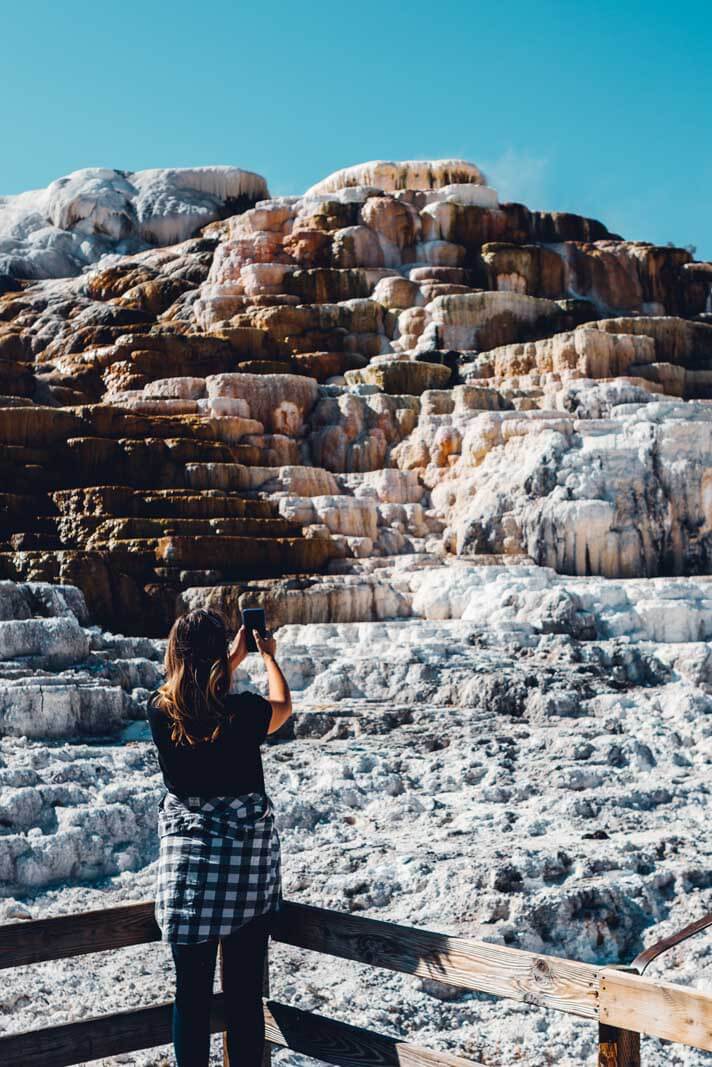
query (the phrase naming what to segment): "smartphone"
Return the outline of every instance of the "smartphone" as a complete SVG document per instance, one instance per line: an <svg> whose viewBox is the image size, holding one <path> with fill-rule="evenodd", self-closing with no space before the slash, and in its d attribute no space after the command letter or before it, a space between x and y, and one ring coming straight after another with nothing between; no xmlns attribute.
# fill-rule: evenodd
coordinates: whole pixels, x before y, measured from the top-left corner
<svg viewBox="0 0 712 1067"><path fill-rule="evenodd" d="M263 637L266 633L266 621L264 609L258 608L256 609L244 609L242 613L242 623L246 630L247 648L248 652L254 652L258 651L253 632L254 629Z"/></svg>

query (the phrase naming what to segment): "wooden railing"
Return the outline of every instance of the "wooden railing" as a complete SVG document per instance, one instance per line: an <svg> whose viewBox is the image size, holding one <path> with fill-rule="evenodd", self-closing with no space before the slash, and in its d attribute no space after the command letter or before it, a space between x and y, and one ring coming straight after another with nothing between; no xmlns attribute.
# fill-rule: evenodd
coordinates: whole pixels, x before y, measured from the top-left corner
<svg viewBox="0 0 712 1067"><path fill-rule="evenodd" d="M636 1067L640 1062L640 1034L656 1036L712 1052L712 996L686 987L646 978L628 969L597 966L294 903L287 903L272 936L276 941L381 968L434 979L468 990L476 990L584 1018L599 1024L599 1064L603 1067ZM0 1063L5 1067L62 1067L169 1043L171 1002L0 1037ZM471 1067L473 1061L447 1053L429 1050L267 999L265 1005L267 1041L341 1067ZM0 925L0 969L148 943L160 939L150 902L49 919ZM712 923L711 916L664 942L660 951ZM211 1024L214 1031L223 1029L222 995L215 994Z"/></svg>

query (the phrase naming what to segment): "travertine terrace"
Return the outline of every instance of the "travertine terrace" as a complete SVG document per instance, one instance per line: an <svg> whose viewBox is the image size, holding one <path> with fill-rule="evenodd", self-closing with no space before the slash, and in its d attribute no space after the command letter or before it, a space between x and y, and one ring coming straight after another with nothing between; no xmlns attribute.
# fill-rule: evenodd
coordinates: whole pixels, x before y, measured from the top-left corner
<svg viewBox="0 0 712 1067"><path fill-rule="evenodd" d="M594 961L626 963L642 946L710 908L709 770L712 702L712 268L683 249L626 241L595 220L502 202L473 162L442 160L368 163L336 171L300 196L269 199L263 178L231 168L141 172L85 171L0 207L0 626L0 887L7 917L56 912L150 893L159 780L142 720L145 695L159 680L163 636L178 610L216 605L237 625L243 606L264 604L279 632L298 710L290 732L267 753L269 783L281 815L289 896ZM337 963L328 972L330 1012L505 1065L531 1056L544 1029L555 1064L581 1064L594 1048L588 1031L535 1012L380 973L375 997ZM119 969L94 980L72 962L44 972L48 984L72 983L79 1011L100 1010L109 987L119 1007L168 993L168 961L154 948L134 952L134 977ZM318 1010L321 975L307 957L275 963L275 987L283 998ZM706 987L710 955L703 940L666 963L665 974ZM28 1026L27 975L16 974L7 985L0 1026ZM650 1049L645 1062L701 1065L697 1054ZM40 1021L59 1020L67 1010L48 994Z"/></svg>
<svg viewBox="0 0 712 1067"><path fill-rule="evenodd" d="M76 278L29 284L10 278L0 305L4 508L0 569L7 578L74 582L81 587L97 620L135 632L163 632L184 589L229 587L240 581L329 572L363 573L363 562L404 554L526 557L566 573L616 577L709 571L709 411L703 399L712 394L712 324L707 322L712 270L684 250L625 242L594 220L501 204L475 165L448 159L432 163L372 163L339 171L299 197L266 200L175 245L105 259Z"/></svg>

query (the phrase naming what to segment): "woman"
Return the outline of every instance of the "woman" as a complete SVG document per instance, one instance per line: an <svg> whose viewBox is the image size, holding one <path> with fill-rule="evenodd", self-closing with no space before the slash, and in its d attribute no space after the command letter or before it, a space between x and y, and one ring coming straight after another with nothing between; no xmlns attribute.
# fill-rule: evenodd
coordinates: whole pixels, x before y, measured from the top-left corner
<svg viewBox="0 0 712 1067"><path fill-rule="evenodd" d="M166 681L149 700L148 717L166 789L159 811L160 849L156 912L163 939L171 944L176 972L176 993L173 1017L173 1039L178 1067L207 1067L209 1062L210 1008L218 944L222 944L224 1005L229 1056L232 1067L259 1067L264 1045L262 982L270 916L280 903L280 850L270 801L265 792L259 745L288 719L292 711L289 688L275 658L275 638L253 634L267 671L269 700L248 692L229 695L231 674L247 656L247 632L242 627L229 647L224 619L215 611L195 610L178 618L170 631L165 659Z"/></svg>

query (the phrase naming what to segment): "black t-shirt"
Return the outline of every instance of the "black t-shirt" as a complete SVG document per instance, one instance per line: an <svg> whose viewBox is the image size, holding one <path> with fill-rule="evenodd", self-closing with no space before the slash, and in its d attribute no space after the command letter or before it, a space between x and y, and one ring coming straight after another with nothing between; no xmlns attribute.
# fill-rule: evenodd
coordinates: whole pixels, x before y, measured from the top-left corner
<svg viewBox="0 0 712 1067"><path fill-rule="evenodd" d="M158 750L158 758L167 790L177 795L206 797L223 796L238 796L248 792L265 792L260 746L266 736L272 712L271 704L261 696L248 692L228 696L226 703L228 718L219 735L214 741L203 741L194 745L176 744L171 740L171 724L165 712L155 704L155 693L149 699L147 713L153 739Z"/></svg>

